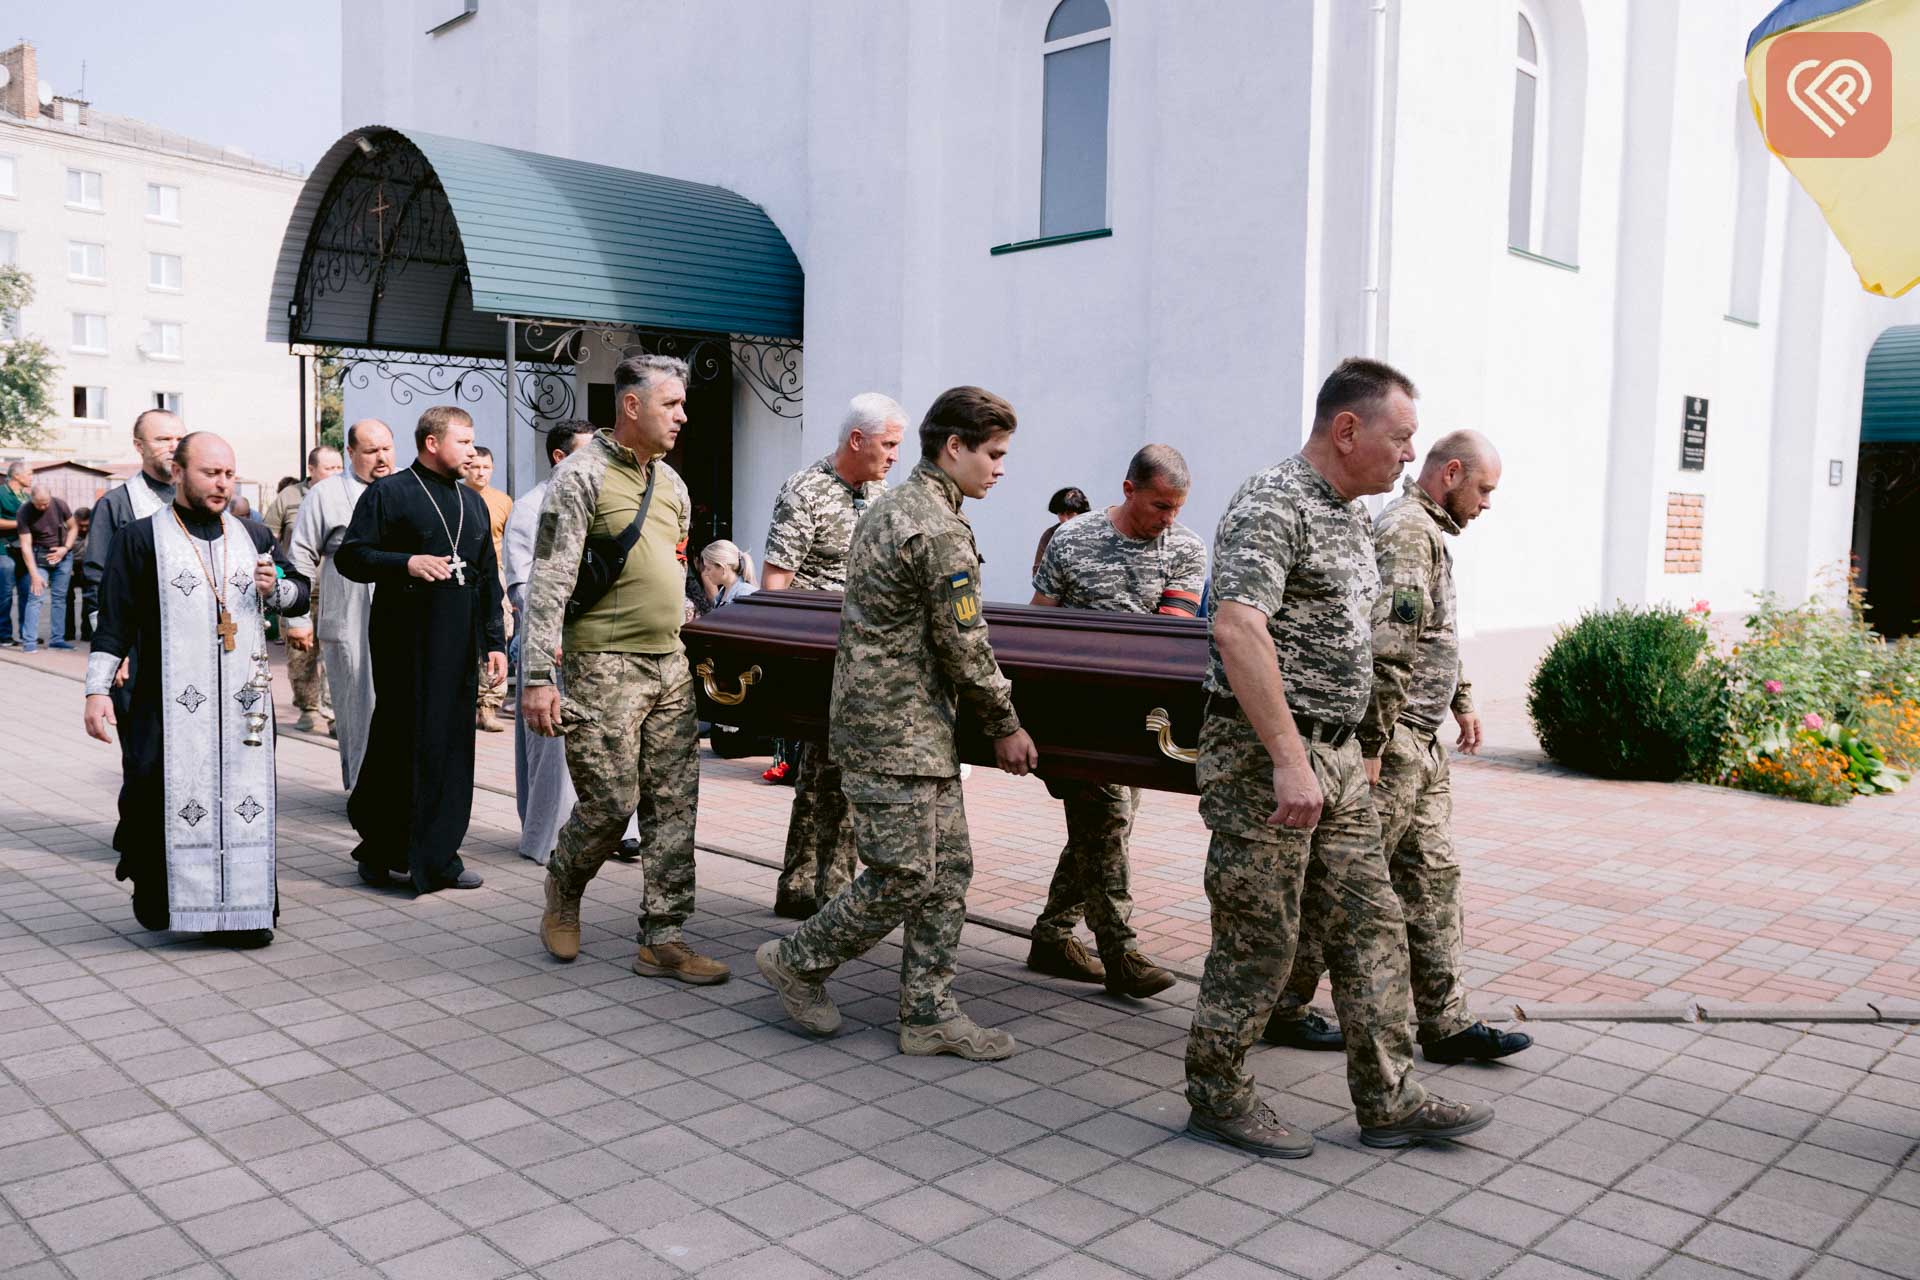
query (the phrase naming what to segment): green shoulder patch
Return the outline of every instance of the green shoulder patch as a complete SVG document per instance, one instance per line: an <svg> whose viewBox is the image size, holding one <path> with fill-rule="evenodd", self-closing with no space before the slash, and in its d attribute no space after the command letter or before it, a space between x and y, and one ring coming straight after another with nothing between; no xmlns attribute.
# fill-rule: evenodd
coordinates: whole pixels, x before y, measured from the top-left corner
<svg viewBox="0 0 1920 1280"><path fill-rule="evenodd" d="M541 560L549 559L552 555L557 537L559 518L558 512L550 509L541 511L537 527L535 546L535 558Z"/></svg>
<svg viewBox="0 0 1920 1280"><path fill-rule="evenodd" d="M970 629L981 624L983 617L977 581L973 573L962 571L947 576L948 600L958 626L964 629Z"/></svg>
<svg viewBox="0 0 1920 1280"><path fill-rule="evenodd" d="M1393 588L1392 607L1392 617L1396 622L1407 625L1417 624L1422 618L1423 604L1419 588L1411 586L1397 586Z"/></svg>

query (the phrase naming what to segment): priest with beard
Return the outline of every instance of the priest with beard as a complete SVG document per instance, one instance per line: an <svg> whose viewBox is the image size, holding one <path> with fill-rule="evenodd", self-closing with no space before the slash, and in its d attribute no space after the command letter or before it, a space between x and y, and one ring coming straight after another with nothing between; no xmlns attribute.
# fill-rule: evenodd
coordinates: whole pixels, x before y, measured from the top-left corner
<svg viewBox="0 0 1920 1280"><path fill-rule="evenodd" d="M483 878L465 868L459 854L470 820L474 777L475 703L480 666L496 684L507 675L501 588L488 509L479 494L460 481L473 447L473 420L457 406L435 406L424 412L414 432L417 460L406 469L375 480L359 498L333 566L349 581L375 586L367 630L375 693L369 740L347 810L360 841L353 853L362 880L370 885L410 884L416 893L480 887Z"/></svg>
<svg viewBox="0 0 1920 1280"><path fill-rule="evenodd" d="M332 729L338 741L343 786L349 793L354 789L365 752L374 704L373 678L367 638L373 586L345 580L338 571L337 554L359 500L374 480L392 473L394 448L391 430L381 421L370 418L353 423L346 432L346 468L313 484L298 508L289 539L289 558L314 585L314 606L304 624L291 623L286 630L290 650L310 651L317 643L334 713Z"/></svg>
<svg viewBox="0 0 1920 1280"><path fill-rule="evenodd" d="M308 584L277 554L270 536L250 530L227 510L235 485L235 456L225 440L209 433L188 433L171 450L172 499L163 509L121 525L106 556L98 593L98 621L86 675L85 726L89 735L109 743L118 727L124 775L113 847L121 854L116 878L133 880L134 917L147 929L200 933L229 946L263 946L270 942L278 907L275 868L275 782L271 691L254 680L264 662L266 609L296 616L308 607Z"/></svg>

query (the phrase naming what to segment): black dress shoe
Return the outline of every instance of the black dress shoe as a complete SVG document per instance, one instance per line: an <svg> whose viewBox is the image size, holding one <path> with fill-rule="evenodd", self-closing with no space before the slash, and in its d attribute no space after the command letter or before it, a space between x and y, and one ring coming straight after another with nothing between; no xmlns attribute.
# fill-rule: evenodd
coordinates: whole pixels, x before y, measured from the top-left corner
<svg viewBox="0 0 1920 1280"><path fill-rule="evenodd" d="M396 887L396 874L369 862L357 861L356 866L360 880L368 886L382 888Z"/></svg>
<svg viewBox="0 0 1920 1280"><path fill-rule="evenodd" d="M1531 1046L1531 1037L1525 1033L1496 1031L1483 1022L1477 1022L1464 1030L1423 1046L1423 1054L1429 1062L1445 1065L1457 1064L1468 1061L1491 1061L1520 1052Z"/></svg>
<svg viewBox="0 0 1920 1280"><path fill-rule="evenodd" d="M274 937L274 931L268 927L263 929L215 931L206 935L209 944L235 949L256 949L270 945Z"/></svg>
<svg viewBox="0 0 1920 1280"><path fill-rule="evenodd" d="M637 839L622 839L612 855L614 859L626 863L633 863L640 857L641 845Z"/></svg>
<svg viewBox="0 0 1920 1280"><path fill-rule="evenodd" d="M1268 1043L1279 1046L1305 1050L1338 1051L1345 1048L1344 1037L1340 1029L1315 1011L1308 1010L1301 1018L1283 1018L1277 1013L1270 1017L1261 1037Z"/></svg>
<svg viewBox="0 0 1920 1280"><path fill-rule="evenodd" d="M817 911L817 904L811 896L799 894L777 893L773 911L779 917L797 920L807 920Z"/></svg>

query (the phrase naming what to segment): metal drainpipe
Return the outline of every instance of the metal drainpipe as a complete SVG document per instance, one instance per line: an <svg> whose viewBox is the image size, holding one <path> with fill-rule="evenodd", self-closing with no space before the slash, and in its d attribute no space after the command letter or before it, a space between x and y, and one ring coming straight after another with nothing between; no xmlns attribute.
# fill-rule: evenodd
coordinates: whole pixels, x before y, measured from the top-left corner
<svg viewBox="0 0 1920 1280"><path fill-rule="evenodd" d="M504 449L505 459L505 491L510 497L517 492L515 484L515 450L514 425L516 394L516 355L517 321L508 318L505 363L505 391L506 415Z"/></svg>
<svg viewBox="0 0 1920 1280"><path fill-rule="evenodd" d="M1364 351L1368 357L1383 358L1381 325L1384 297L1382 275L1384 199L1382 191L1385 165L1388 0L1374 0L1370 7L1372 33L1370 134L1368 160Z"/></svg>

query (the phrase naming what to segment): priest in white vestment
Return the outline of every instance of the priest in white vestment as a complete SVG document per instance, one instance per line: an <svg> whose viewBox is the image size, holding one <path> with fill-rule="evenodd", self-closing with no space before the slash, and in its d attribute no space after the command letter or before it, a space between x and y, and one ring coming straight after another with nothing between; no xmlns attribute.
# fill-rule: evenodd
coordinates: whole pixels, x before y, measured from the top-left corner
<svg viewBox="0 0 1920 1280"><path fill-rule="evenodd" d="M275 872L275 785L272 695L265 640L266 609L296 616L308 607L308 586L297 570L274 553L270 535L252 532L226 509L235 485L234 454L224 440L209 433L190 433L180 438L172 459L173 502L119 529L106 558L98 596L99 617L86 677L85 727L92 737L111 743L118 727L124 774L114 846L121 855L116 877L134 881L134 915L148 929L201 933L229 945L260 946L270 942L278 905Z"/></svg>
<svg viewBox="0 0 1920 1280"><path fill-rule="evenodd" d="M300 652L317 641L330 691L344 788L351 793L358 776L373 712L374 692L368 627L374 584L354 582L340 575L332 562L361 496L373 480L393 472L394 446L390 428L376 418L355 422L347 431L347 468L314 484L300 504L292 530L288 555L294 567L312 583L325 605L316 617L287 623L288 647Z"/></svg>

